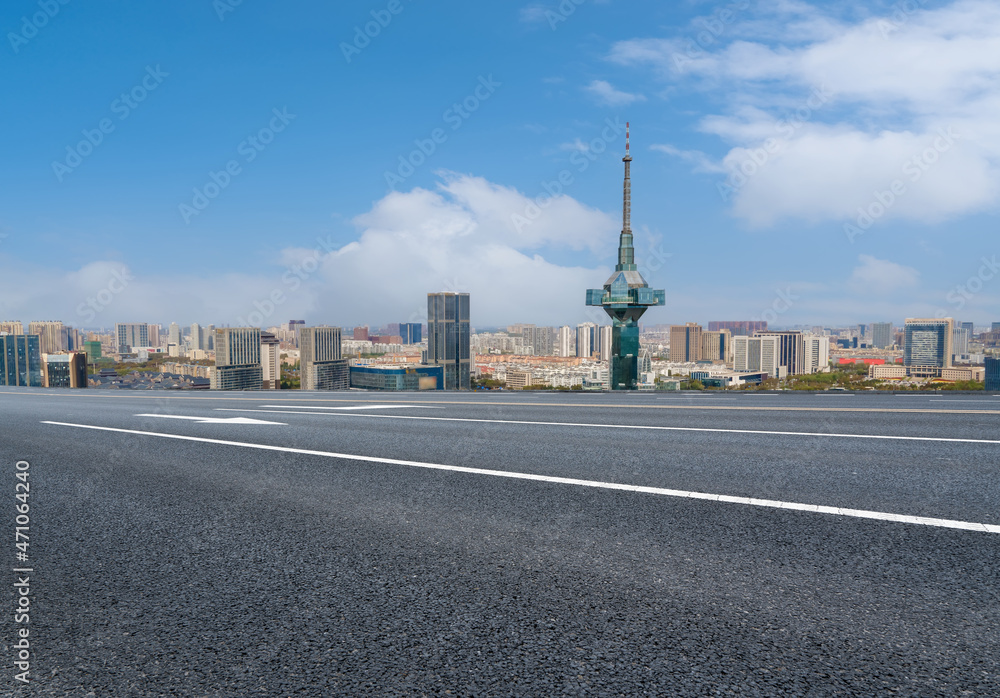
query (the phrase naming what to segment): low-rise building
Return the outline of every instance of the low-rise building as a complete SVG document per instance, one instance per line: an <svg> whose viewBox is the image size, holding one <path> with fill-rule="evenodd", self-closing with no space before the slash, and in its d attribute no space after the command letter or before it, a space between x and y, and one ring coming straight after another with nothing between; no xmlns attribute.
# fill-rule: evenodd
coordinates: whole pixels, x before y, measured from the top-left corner
<svg viewBox="0 0 1000 698"><path fill-rule="evenodd" d="M514 370L507 372L506 381L507 388L514 390L520 390L532 385L532 373L529 371L523 371Z"/></svg>
<svg viewBox="0 0 1000 698"><path fill-rule="evenodd" d="M444 390L444 365L418 365L404 366L382 365L350 366L350 387L371 390L403 391L430 390Z"/></svg>

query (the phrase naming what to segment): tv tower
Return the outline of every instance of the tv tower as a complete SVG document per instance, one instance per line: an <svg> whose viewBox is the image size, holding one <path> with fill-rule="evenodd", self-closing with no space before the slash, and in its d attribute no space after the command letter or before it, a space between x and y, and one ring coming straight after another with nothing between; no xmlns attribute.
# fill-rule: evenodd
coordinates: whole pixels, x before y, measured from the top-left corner
<svg viewBox="0 0 1000 698"><path fill-rule="evenodd" d="M588 289L586 301L587 306L601 306L612 319L612 345L609 377L612 390L635 390L638 384L639 332L638 321L648 307L665 305L665 290L652 290L640 273L635 263L632 231L630 223L631 214L630 141L630 124L626 123L626 153L624 157L623 214L623 226L620 237L617 265L614 272L601 289Z"/></svg>

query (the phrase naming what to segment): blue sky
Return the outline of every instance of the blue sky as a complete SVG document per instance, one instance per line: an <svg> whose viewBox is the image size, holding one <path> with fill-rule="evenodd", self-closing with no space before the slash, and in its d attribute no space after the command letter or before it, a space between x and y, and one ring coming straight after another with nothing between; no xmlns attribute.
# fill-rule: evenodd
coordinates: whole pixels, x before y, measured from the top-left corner
<svg viewBox="0 0 1000 698"><path fill-rule="evenodd" d="M638 261L651 285L667 290L667 307L648 312L648 323L764 318L773 325L844 324L940 314L983 324L1000 319L996 233L1000 154L1000 9L990 2L826 3L778 2L678 3L581 0L486 3L400 1L271 3L200 0L159 3L12 0L0 12L4 128L0 132L0 319L55 319L87 328L127 321L270 325L296 318L347 326L418 319L428 290L473 292L474 324L574 324L588 319L583 290L601 284L612 267L620 224L623 121L632 121L634 224Z"/></svg>

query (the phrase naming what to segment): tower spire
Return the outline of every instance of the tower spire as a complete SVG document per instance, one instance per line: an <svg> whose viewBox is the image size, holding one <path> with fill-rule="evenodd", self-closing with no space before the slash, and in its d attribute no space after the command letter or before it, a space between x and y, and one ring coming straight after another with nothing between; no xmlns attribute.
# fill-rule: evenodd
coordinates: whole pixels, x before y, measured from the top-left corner
<svg viewBox="0 0 1000 698"><path fill-rule="evenodd" d="M630 122L626 123L626 153L623 159L625 167L623 191L623 226L620 238L619 255L618 264L615 270L635 270L633 240L630 224L631 212L631 195L630 164L632 160L630 153Z"/></svg>

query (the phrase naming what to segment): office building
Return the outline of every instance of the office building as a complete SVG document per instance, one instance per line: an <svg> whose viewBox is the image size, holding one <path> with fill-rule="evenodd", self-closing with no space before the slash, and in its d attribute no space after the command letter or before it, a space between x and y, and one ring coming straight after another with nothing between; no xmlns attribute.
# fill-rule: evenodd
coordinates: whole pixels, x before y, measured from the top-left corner
<svg viewBox="0 0 1000 698"><path fill-rule="evenodd" d="M942 369L952 368L952 354L953 320L950 318L936 319L906 319L904 327L904 362L908 375L915 377L940 377Z"/></svg>
<svg viewBox="0 0 1000 698"><path fill-rule="evenodd" d="M419 344L422 340L422 327L421 323L400 323L398 332L403 344Z"/></svg>
<svg viewBox="0 0 1000 698"><path fill-rule="evenodd" d="M556 330L555 355L561 357L568 357L572 355L573 351L573 338L572 329L568 326L562 326Z"/></svg>
<svg viewBox="0 0 1000 698"><path fill-rule="evenodd" d="M592 343L592 339L593 335L592 330L596 325L592 323L585 323L577 326L576 331L576 357L590 358L594 350Z"/></svg>
<svg viewBox="0 0 1000 698"><path fill-rule="evenodd" d="M300 388L306 390L347 390L350 386L350 376L349 361L342 358L342 332L340 327L300 327L298 331L300 355Z"/></svg>
<svg viewBox="0 0 1000 698"><path fill-rule="evenodd" d="M211 388L217 390L260 390L263 385L263 370L261 362L261 332L259 328L243 327L241 328L223 328L216 330L215 342L216 350L216 369L212 377Z"/></svg>
<svg viewBox="0 0 1000 698"><path fill-rule="evenodd" d="M0 334L0 385L7 386L41 387L43 383L40 344L40 336L31 334Z"/></svg>
<svg viewBox="0 0 1000 698"><path fill-rule="evenodd" d="M708 331L714 331L729 330L733 336L751 336L756 332L763 331L767 331L767 321L752 321L710 321L708 324Z"/></svg>
<svg viewBox="0 0 1000 698"><path fill-rule="evenodd" d="M991 325L991 332L995 332L1000 331L1000 322L992 322Z"/></svg>
<svg viewBox="0 0 1000 698"><path fill-rule="evenodd" d="M190 328L190 348L193 350L203 350L206 348L206 344L203 330L198 323L193 323Z"/></svg>
<svg viewBox="0 0 1000 698"><path fill-rule="evenodd" d="M892 324L888 322L878 322L870 324L870 337L869 346L880 349L889 349L893 344L893 331Z"/></svg>
<svg viewBox="0 0 1000 698"><path fill-rule="evenodd" d="M990 357L985 357L985 389L988 391L1000 391L1000 358Z"/></svg>
<svg viewBox="0 0 1000 698"><path fill-rule="evenodd" d="M670 362L694 362L702 360L701 356L702 342L702 327L696 323L688 323L684 325L675 325L670 327L669 334L670 347L669 358Z"/></svg>
<svg viewBox="0 0 1000 698"><path fill-rule="evenodd" d="M471 390L470 317L470 297L468 293L432 293L427 295L428 305L428 337L427 364L444 366L444 390Z"/></svg>
<svg viewBox="0 0 1000 698"><path fill-rule="evenodd" d="M57 388L84 388L88 387L87 374L87 355L83 352L68 352L57 354L43 354L42 359L42 382L44 387Z"/></svg>
<svg viewBox="0 0 1000 698"><path fill-rule="evenodd" d="M588 289L586 293L586 304L603 308L612 319L612 348L610 366L610 382L612 390L634 390L638 388L639 320L648 308L665 304L665 291L650 288L638 269L635 260L632 231L630 226L631 198L629 127L626 123L626 153L624 158L623 207L623 227L619 239L618 262L612 275L601 289Z"/></svg>
<svg viewBox="0 0 1000 698"><path fill-rule="evenodd" d="M779 345L778 366L785 368L785 375L794 375L804 373L804 357L803 334L798 331L762 331L754 333L754 337L773 336L778 337L780 341Z"/></svg>
<svg viewBox="0 0 1000 698"><path fill-rule="evenodd" d="M369 341L369 329L367 325L363 327L357 327L353 328L353 339L356 341Z"/></svg>
<svg viewBox="0 0 1000 698"><path fill-rule="evenodd" d="M116 352L122 354L132 352L135 347L149 347L148 329L148 325L144 323L116 323L115 327L116 345Z"/></svg>
<svg viewBox="0 0 1000 698"><path fill-rule="evenodd" d="M769 377L783 378L788 372L778 363L781 349L781 337L776 335L759 335L752 337L742 335L733 337L734 371L742 373L765 373Z"/></svg>
<svg viewBox="0 0 1000 698"><path fill-rule="evenodd" d="M83 343L85 353L87 358L87 362L93 364L98 362L102 357L102 349L100 341L87 341Z"/></svg>
<svg viewBox="0 0 1000 698"><path fill-rule="evenodd" d="M280 340L272 333L261 330L261 346L262 382L263 389L280 389L281 368L280 353Z"/></svg>
<svg viewBox="0 0 1000 698"><path fill-rule="evenodd" d="M181 343L181 337L179 325L173 321L169 326L168 337L168 346L170 343L179 347Z"/></svg>
<svg viewBox="0 0 1000 698"><path fill-rule="evenodd" d="M350 366L350 387L371 390L405 391L428 390L445 390L448 364L438 365L404 366ZM429 328L428 335L433 336Z"/></svg>
<svg viewBox="0 0 1000 698"><path fill-rule="evenodd" d="M971 338L969 331L966 327L962 327L956 326L952 331L952 358L963 356L969 354L969 342Z"/></svg>
<svg viewBox="0 0 1000 698"><path fill-rule="evenodd" d="M966 330L967 330L969 342L973 340L975 336L974 322L962 322L958 325Z"/></svg>
<svg viewBox="0 0 1000 698"><path fill-rule="evenodd" d="M0 334L6 334L4 333L20 335L24 334L23 325L20 321L2 321L0 324Z"/></svg>
<svg viewBox="0 0 1000 698"><path fill-rule="evenodd" d="M729 329L715 331L701 331L701 360L705 361L722 362L727 363L731 360L732 352L732 336Z"/></svg>
<svg viewBox="0 0 1000 698"><path fill-rule="evenodd" d="M830 370L830 362L829 355L830 341L828 337L819 335L804 335L802 339L803 343L803 373L809 374L820 372L826 372Z"/></svg>
<svg viewBox="0 0 1000 698"><path fill-rule="evenodd" d="M63 331L64 327L62 321L33 321L29 323L28 335L38 335L41 353L55 353L67 349L65 333Z"/></svg>

